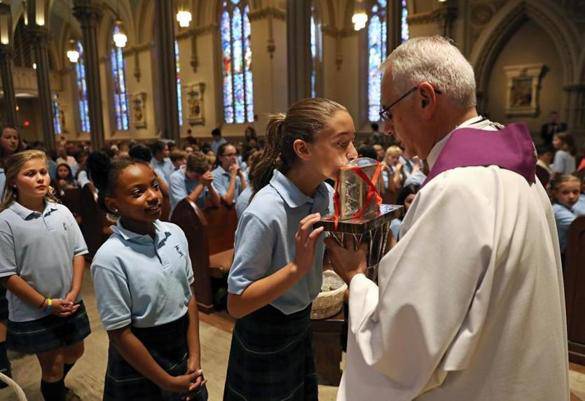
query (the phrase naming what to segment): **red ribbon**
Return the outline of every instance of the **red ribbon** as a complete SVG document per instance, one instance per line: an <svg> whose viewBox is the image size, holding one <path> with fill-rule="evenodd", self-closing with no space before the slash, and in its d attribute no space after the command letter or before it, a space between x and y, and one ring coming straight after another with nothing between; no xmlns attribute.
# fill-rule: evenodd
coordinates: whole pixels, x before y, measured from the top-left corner
<svg viewBox="0 0 585 401"><path fill-rule="evenodd" d="M365 211L370 205L373 200L377 206L382 203L382 198L376 186L382 171L382 164L378 162L371 180L370 179L360 166L353 166L346 169L351 170L365 182L368 188L366 196L366 200L361 208L352 215L351 218L358 218L362 217ZM337 228L341 212L340 197L339 193L340 185L339 173L336 182L334 198L334 226Z"/></svg>

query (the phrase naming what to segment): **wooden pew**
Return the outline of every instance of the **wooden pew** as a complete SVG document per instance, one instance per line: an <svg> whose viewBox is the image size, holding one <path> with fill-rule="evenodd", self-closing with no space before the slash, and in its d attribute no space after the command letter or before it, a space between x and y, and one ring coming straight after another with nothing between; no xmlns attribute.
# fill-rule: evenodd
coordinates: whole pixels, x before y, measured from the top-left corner
<svg viewBox="0 0 585 401"><path fill-rule="evenodd" d="M237 225L236 209L223 206L212 208L201 209L187 199L183 199L176 206L171 217L171 221L183 229L189 244L189 252L194 270L196 295L200 310L210 312L214 306L212 283L212 278L225 278L232 264L234 251L233 249L235 232Z"/></svg>
<svg viewBox="0 0 585 401"><path fill-rule="evenodd" d="M564 280L569 346L569 361L579 364L585 365L585 257L585 216L581 216L574 220L569 229L567 247L565 253Z"/></svg>

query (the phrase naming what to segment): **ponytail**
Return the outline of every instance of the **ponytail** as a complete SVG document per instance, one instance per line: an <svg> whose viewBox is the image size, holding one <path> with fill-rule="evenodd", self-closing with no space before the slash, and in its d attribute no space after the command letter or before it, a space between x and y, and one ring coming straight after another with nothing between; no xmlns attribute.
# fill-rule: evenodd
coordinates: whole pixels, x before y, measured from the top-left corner
<svg viewBox="0 0 585 401"><path fill-rule="evenodd" d="M312 143L317 135L326 128L331 117L338 111L348 111L345 107L333 101L322 98L307 98L294 103L285 114L272 115L267 126L267 145L263 155L251 172L252 176L252 186L255 194L270 182L275 168L286 175L296 162L298 157L293 146L295 141L300 139L307 143Z"/></svg>
<svg viewBox="0 0 585 401"><path fill-rule="evenodd" d="M281 165L280 154L280 146L283 134L283 128L286 117L284 114L280 113L271 116L267 126L266 137L267 135L267 142L266 147L263 152L262 156L255 165L253 169L251 183L255 194L257 192L269 183L272 177L274 169L280 169Z"/></svg>
<svg viewBox="0 0 585 401"><path fill-rule="evenodd" d="M105 197L113 195L118 177L120 172L127 167L138 162L126 159L120 159L113 162L106 152L102 151L95 151L89 155L87 162L87 168L91 179L98 191L98 205L107 212L112 212L107 207L105 203Z"/></svg>

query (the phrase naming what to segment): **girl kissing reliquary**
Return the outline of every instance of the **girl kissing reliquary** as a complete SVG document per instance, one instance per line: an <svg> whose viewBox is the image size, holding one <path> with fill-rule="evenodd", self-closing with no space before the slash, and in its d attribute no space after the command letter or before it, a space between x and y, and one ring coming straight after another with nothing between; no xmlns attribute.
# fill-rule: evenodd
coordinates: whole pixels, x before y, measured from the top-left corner
<svg viewBox="0 0 585 401"><path fill-rule="evenodd" d="M369 278L377 283L378 265L383 256L387 253L390 247L390 224L392 219L401 206L382 204L381 191L383 187L382 172L382 165L375 160L368 158L358 158L340 168L335 188L334 203L334 214L323 218L317 223L315 227L323 226L326 232L342 247L353 247L357 250L363 244L367 244L368 253L367 258L368 265L367 274Z"/></svg>

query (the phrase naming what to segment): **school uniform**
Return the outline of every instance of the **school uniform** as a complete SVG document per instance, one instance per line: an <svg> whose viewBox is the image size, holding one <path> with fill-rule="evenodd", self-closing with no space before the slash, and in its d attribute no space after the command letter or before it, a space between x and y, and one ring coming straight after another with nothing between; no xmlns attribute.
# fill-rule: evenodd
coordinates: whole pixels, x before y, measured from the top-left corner
<svg viewBox="0 0 585 401"><path fill-rule="evenodd" d="M6 182L6 177L4 169L0 167L0 199L3 199L4 190Z"/></svg>
<svg viewBox="0 0 585 401"><path fill-rule="evenodd" d="M559 150L555 153L553 165L551 166L553 171L560 174L571 174L575 171L576 167L576 162L575 157L568 152L563 150Z"/></svg>
<svg viewBox="0 0 585 401"><path fill-rule="evenodd" d="M164 183L169 183L170 177L175 170L174 166L170 158L164 158L162 162L153 157L150 162L153 169L158 176L166 182Z"/></svg>
<svg viewBox="0 0 585 401"><path fill-rule="evenodd" d="M178 203L189 195L199 183L199 181L195 179L189 179L185 173L185 167L182 167L171 174L169 182L169 188L171 208L171 213ZM210 190L205 186L196 202L197 206L201 208L205 208L205 201Z"/></svg>
<svg viewBox="0 0 585 401"><path fill-rule="evenodd" d="M173 223L155 221L155 238L128 230L118 221L110 237L99 249L94 258L91 269L99 314L104 328L109 331L120 329L129 326L133 333L146 347L157 363L170 374L174 376L185 374L188 360L187 327L188 323L188 304L192 296L190 285L194 282L187 240L182 230ZM147 400L156 401L178 399L179 395L166 393L134 369L119 353L110 342L103 400L114 401ZM204 387L198 391L196 400L204 400L208 397Z"/></svg>
<svg viewBox="0 0 585 401"><path fill-rule="evenodd" d="M400 230L402 222L402 219L396 218L394 219L392 219L390 225L390 229L394 238L397 240L399 239Z"/></svg>
<svg viewBox="0 0 585 401"><path fill-rule="evenodd" d="M220 165L215 169L213 171L213 180L212 185L220 197L225 196L228 191L229 187L230 179L230 173L227 171ZM238 197L242 191L242 184L239 176L236 176L235 188L234 193L234 202L236 202Z"/></svg>
<svg viewBox="0 0 585 401"><path fill-rule="evenodd" d="M249 186L240 194L241 195L237 198L235 208L237 217L240 218L243 213L248 206L252 197L253 193L251 186Z"/></svg>
<svg viewBox="0 0 585 401"><path fill-rule="evenodd" d="M320 291L322 280L322 265L325 247L321 237L315 245L315 258L313 268L294 285L270 304L236 321L233 333L224 394L224 401L245 399L257 401L282 400L317 400L317 385L311 340L310 317L311 303ZM322 182L313 198L306 196L285 176L275 169L270 183L259 191L241 216L236 233L234 261L228 277L228 291L233 294L240 294L252 283L274 273L295 259L295 236L300 220L312 213L328 214L333 210L332 201L333 189L328 185Z"/></svg>
<svg viewBox="0 0 585 401"><path fill-rule="evenodd" d="M0 277L8 277L16 274L46 298L63 299L70 290L73 277L72 257L86 254L88 250L78 225L70 211L63 205L47 201L44 211L40 213L29 209L14 201L9 207L0 213ZM7 290L9 313L7 346L19 352L30 353L38 353L72 345L83 340L90 332L89 321L82 301L80 297L74 302L80 304L78 311L71 316L63 318L51 314L49 310L32 306Z"/></svg>
<svg viewBox="0 0 585 401"><path fill-rule="evenodd" d="M560 247L561 252L564 252L567 244L568 237L568 231L571 224L577 216L574 209L558 203L552 204L556 224Z"/></svg>

